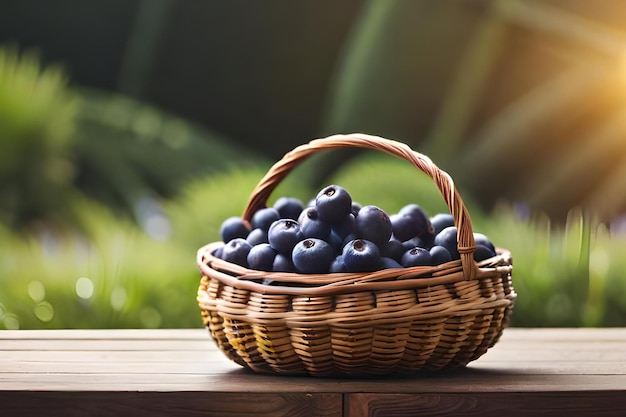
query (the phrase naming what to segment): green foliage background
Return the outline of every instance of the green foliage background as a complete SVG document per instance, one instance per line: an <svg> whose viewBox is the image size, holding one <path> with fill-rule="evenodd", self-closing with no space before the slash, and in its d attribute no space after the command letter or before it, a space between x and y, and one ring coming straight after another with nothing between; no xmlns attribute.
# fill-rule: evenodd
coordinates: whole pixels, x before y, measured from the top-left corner
<svg viewBox="0 0 626 417"><path fill-rule="evenodd" d="M263 163L244 170L233 170L190 182L179 197L163 203L163 212L171 223L171 234L166 240L155 240L134 222L120 220L109 208L90 201L82 201L76 209L84 215L85 235L57 235L41 233L37 235L18 235L4 228L0 234L0 249L3 281L0 302L1 325L6 328L82 328L195 327L202 325L194 296L200 280L194 254L200 246L219 239L219 225L224 218L240 213L254 187L267 168ZM487 215L467 200L472 216L474 230L488 234L497 245L511 250L514 255L514 284L519 296L512 324L518 326L623 326L626 308L625 285L622 276L626 238L611 236L606 226L587 222L581 212L572 211L566 225L555 229L545 217L521 219L512 206L502 206ZM445 205L430 179L403 161L368 155L343 168L333 179L348 188L357 200L365 204L374 203L391 212L410 202L417 202L432 214L446 210ZM316 194L314 189L303 188L297 169L276 192L274 196L289 195L305 200ZM79 297L80 283L87 278L93 287L88 298ZM366 176L364 171L377 174Z"/></svg>
<svg viewBox="0 0 626 417"><path fill-rule="evenodd" d="M51 65L45 56L62 42L81 38L55 29L56 38L33 51L6 34L20 21L7 12L0 21L0 45L0 328L79 328L196 327L202 325L195 298L199 277L194 255L200 246L218 239L219 224L227 217L241 213L254 186L276 159L296 145L327 134L361 131L407 142L452 175L472 215L473 227L514 254L514 284L519 296L513 318L515 326L626 326L625 233L626 194L624 109L626 84L622 53L626 35L619 22L626 8L609 0L594 2L595 8L583 1L348 1L332 6L304 0L298 8L285 1L256 2L243 12L240 5L205 2L185 6L183 1L95 2L98 13L119 23L119 27L107 26L88 14L82 17L121 45L109 62L99 86L73 66ZM274 194L310 200L325 183L341 183L359 203L376 204L391 213L407 203L419 203L430 215L447 210L431 180L403 161L374 153L347 150L316 156L292 173ZM92 45L77 54L108 56L101 39L91 38ZM30 16L34 0L25 0L8 8L17 16ZM55 18L77 30L76 20L56 9L39 21ZM28 20L23 35L51 28ZM249 32L233 30L234 15ZM68 0L69 10L80 10L78 3Z"/></svg>

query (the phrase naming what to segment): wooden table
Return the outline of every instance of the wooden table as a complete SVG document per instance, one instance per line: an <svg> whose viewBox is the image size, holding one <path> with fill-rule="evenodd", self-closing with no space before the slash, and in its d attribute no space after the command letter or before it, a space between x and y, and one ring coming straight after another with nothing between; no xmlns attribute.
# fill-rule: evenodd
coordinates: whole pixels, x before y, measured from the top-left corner
<svg viewBox="0 0 626 417"><path fill-rule="evenodd" d="M216 348L205 329L172 330L68 330L46 331L0 331L0 416L268 416L418 416L435 415L518 416L626 416L626 329L525 329L509 328L495 347L465 369L437 374L359 379L323 379L252 374L226 359Z"/></svg>

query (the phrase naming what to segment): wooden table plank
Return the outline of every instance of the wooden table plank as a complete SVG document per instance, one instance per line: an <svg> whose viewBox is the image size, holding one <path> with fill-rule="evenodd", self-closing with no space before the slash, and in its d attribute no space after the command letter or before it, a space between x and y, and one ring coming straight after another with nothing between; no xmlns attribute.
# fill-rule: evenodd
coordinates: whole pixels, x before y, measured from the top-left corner
<svg viewBox="0 0 626 417"><path fill-rule="evenodd" d="M46 332L38 331L1 332L0 345L0 389L7 389L10 380L27 383L39 373L38 383L55 380L56 375L75 375L77 381L84 375L97 375L101 381L105 374L134 376L123 380L139 384L143 375L149 376L152 385L156 374L164 375L163 386L172 387L172 375L199 375L225 379L221 386L236 390L241 376L251 379L262 377L261 386L280 386L282 379L269 376L242 372L240 367L226 359L218 350L204 329L193 330L77 331ZM472 369L499 373L510 373L514 376L551 375L555 377L569 375L615 375L618 382L624 376L626 364L626 329L556 329L552 332L541 329L507 329L501 341L485 355L464 370L435 377L469 380ZM291 378L292 389L309 390L309 378ZM393 376L384 378L385 384L405 384L406 376ZM189 378L187 386L197 390L207 389L201 379L196 387ZM487 373L480 378L487 380L495 377ZM327 385L330 381L317 379ZM409 378L421 378L420 374Z"/></svg>
<svg viewBox="0 0 626 417"><path fill-rule="evenodd" d="M525 329L511 328L506 330L501 340L481 358L462 370L430 374L398 375L354 379L341 378L286 377L251 373L230 361L218 350L205 329L129 330L0 331L0 416L42 415L41 410L47 410L46 415L181 415L260 415L332 416L347 415L436 415L443 412L473 415L522 415L530 410L533 415L556 415L558 411L571 415L622 415L626 405L626 329Z"/></svg>
<svg viewBox="0 0 626 417"><path fill-rule="evenodd" d="M4 330L0 331L0 340L80 340L174 340L178 341L185 340L197 340L206 341L208 333L206 329L113 329L72 329L44 330Z"/></svg>
<svg viewBox="0 0 626 417"><path fill-rule="evenodd" d="M401 416L449 416L540 417L588 417L612 417L623 416L626 399L617 397L613 393L597 392L580 392L574 396L569 393L551 392L529 395L525 393L500 393L496 395L472 392L460 394L422 394L418 395L402 394L381 394L370 393L349 395L346 401L346 411L344 415L348 417Z"/></svg>
<svg viewBox="0 0 626 417"><path fill-rule="evenodd" d="M300 417L341 417L343 413L342 394L270 393L258 393L246 394L244 398L240 393L222 393L218 396L203 395L187 392L118 392L114 397L108 392L0 392L0 411L3 416L20 417L62 417L81 416L96 417L100 416L159 417L217 417L240 416L271 417L289 416Z"/></svg>
<svg viewBox="0 0 626 417"><path fill-rule="evenodd" d="M153 374L157 372L164 375L175 374L209 374L219 372L228 372L239 367L220 361L211 362L209 366L178 358L171 359L163 356L160 362L153 357L150 361L144 360L137 360L119 355L113 359L118 365L124 365L122 369L111 369L110 361L95 357L90 361L86 361L82 357L80 362L74 361L50 359L34 360L30 357L19 360L8 360L4 357L0 362L1 374L33 374L37 373L46 374L62 374L70 372L76 374L102 374L106 373L122 375L133 374ZM606 375L615 375L626 374L626 363L600 361L579 363L562 361L558 363L553 363L548 367L542 366L542 362L525 362L485 361L479 365L470 365L469 369L491 370L496 372L506 369L511 374L540 374L544 375L559 374L578 375L583 374ZM396 375L390 378L398 378Z"/></svg>

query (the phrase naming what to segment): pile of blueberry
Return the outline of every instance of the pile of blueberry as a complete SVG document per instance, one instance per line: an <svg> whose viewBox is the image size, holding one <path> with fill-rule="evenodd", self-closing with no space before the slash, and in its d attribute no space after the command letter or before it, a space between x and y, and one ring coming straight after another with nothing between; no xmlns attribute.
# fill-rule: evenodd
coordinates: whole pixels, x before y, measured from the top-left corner
<svg viewBox="0 0 626 417"><path fill-rule="evenodd" d="M416 204L406 205L395 214L389 215L379 207L372 205L362 206L353 201L347 190L337 185L329 185L321 190L314 199L305 207L300 200L290 197L280 197L272 207L262 208L255 212L248 225L241 217L230 217L222 223L220 233L225 245L218 248L214 255L229 262L255 270L281 272L294 272L306 274L322 274L340 272L369 272L383 269L419 266L434 266L460 258L457 246L457 229L450 213L441 213L429 218L422 208ZM480 261L496 255L494 246L484 234L474 233L476 243L475 260Z"/></svg>

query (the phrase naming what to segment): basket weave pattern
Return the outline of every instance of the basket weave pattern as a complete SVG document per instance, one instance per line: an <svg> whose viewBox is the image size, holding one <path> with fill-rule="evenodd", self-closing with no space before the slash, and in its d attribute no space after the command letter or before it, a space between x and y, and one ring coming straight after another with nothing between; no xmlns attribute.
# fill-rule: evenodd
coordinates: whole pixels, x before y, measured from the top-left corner
<svg viewBox="0 0 626 417"><path fill-rule="evenodd" d="M450 177L425 156L412 150L406 144L360 133L314 140L289 152L271 168L253 191L242 218L249 221L256 210L266 206L268 196L297 164L316 152L343 147L359 147L373 149L403 158L431 177L441 192L458 229L458 248L462 259L435 266L384 270L368 273L304 274L255 271L216 258L211 254L224 242L215 242L198 249L197 258L201 279L197 299L205 325L223 353L234 362L260 373L287 374L305 374L316 376L386 374L394 372L413 373L422 370L434 371L462 367L481 356L496 343L509 322L516 297L511 280L512 262L510 252L499 249L496 257L477 263L473 259L475 243L469 214ZM264 279L273 280L272 285L264 284Z"/></svg>

